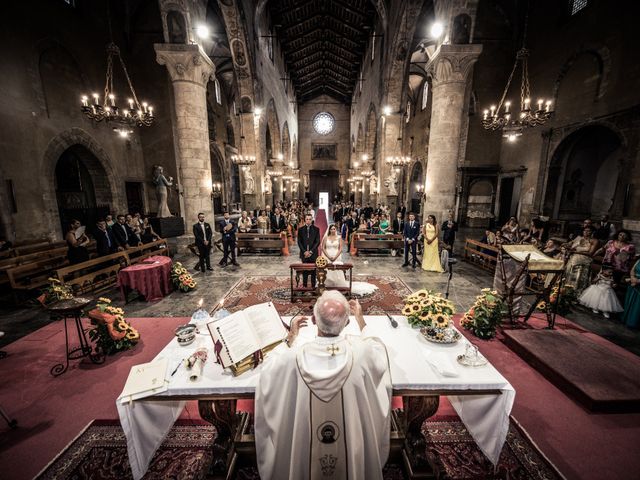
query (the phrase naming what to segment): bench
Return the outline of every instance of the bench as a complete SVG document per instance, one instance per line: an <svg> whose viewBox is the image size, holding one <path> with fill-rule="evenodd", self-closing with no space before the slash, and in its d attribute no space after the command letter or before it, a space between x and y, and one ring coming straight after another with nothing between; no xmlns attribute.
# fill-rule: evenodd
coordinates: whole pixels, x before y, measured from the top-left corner
<svg viewBox="0 0 640 480"><path fill-rule="evenodd" d="M356 256L363 252L361 251L366 249L367 253L383 253L382 250L403 250L404 246L404 241L402 235L398 234L370 234L354 233L352 253L355 252Z"/></svg>
<svg viewBox="0 0 640 480"><path fill-rule="evenodd" d="M259 233L236 233L236 244L239 257L242 253L261 251L276 251L281 254L286 245L285 243L286 239L283 241L281 234L277 233L257 234Z"/></svg>
<svg viewBox="0 0 640 480"><path fill-rule="evenodd" d="M55 242L41 241L39 242L14 246L14 256L21 256L29 254L51 250L59 248L66 247L66 242L64 240Z"/></svg>
<svg viewBox="0 0 640 480"><path fill-rule="evenodd" d="M325 289L336 290L344 293L346 297L351 297L352 279L352 271L353 265L349 263L333 265L335 264L330 264L323 268L316 267L315 263L295 263L290 265L290 295L292 303L295 298L303 298L306 292L310 292L315 296L319 296ZM321 270L324 270L326 275L326 270L338 270L349 273L349 283L348 287L324 287L325 276L319 274ZM317 283L315 287L305 287L301 285L301 277L304 272L310 272L316 270Z"/></svg>
<svg viewBox="0 0 640 480"><path fill-rule="evenodd" d="M130 264L140 263L147 258L157 255L170 256L170 251L166 239L160 239L140 246L132 247L126 250L130 260Z"/></svg>
<svg viewBox="0 0 640 480"><path fill-rule="evenodd" d="M465 241L464 254L463 259L468 262L476 265L491 272L494 272L497 262L497 258L500 248L490 245L471 239L466 239Z"/></svg>
<svg viewBox="0 0 640 480"><path fill-rule="evenodd" d="M118 273L120 269L130 265L131 262L127 251L122 251L90 260L80 263L59 268L55 272L55 276L64 284L71 286L74 295L102 291L116 283Z"/></svg>
<svg viewBox="0 0 640 480"><path fill-rule="evenodd" d="M16 300L18 301L19 292L24 292L48 285L49 279L57 269L68 264L68 260L65 251L62 255L54 256L34 261L26 264L14 266L6 270L6 274Z"/></svg>

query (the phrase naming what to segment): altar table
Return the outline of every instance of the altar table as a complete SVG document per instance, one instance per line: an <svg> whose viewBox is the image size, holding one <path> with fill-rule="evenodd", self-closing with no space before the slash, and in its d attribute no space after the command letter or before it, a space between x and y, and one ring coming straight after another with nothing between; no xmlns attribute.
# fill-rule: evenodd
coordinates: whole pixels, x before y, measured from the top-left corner
<svg viewBox="0 0 640 480"><path fill-rule="evenodd" d="M166 256L151 256L139 263L120 270L118 274L118 283L125 303L127 299L126 294L127 290L134 289L144 296L146 301L154 301L159 300L172 291L171 276L172 260Z"/></svg>
<svg viewBox="0 0 640 480"><path fill-rule="evenodd" d="M368 334L379 338L387 345L394 396L403 396L403 412L393 412L392 427L392 445L402 450L403 459L411 478L413 468L426 469L425 444L420 431L423 421L436 412L440 395L446 395L481 450L495 466L498 460L509 428L509 417L515 396L514 387L489 363L479 367L467 367L457 364L456 357L464 352L467 341L463 338L455 344L446 345L432 343L423 338L417 329L411 328L404 316L393 316L399 325L395 330L386 316L365 316ZM199 334L195 342L182 348L174 338L155 358L168 358L169 365L166 377L169 387L164 393L123 405L116 401L121 423L127 439L129 457L134 478L139 479L144 475L155 452L184 408L185 400L199 400L201 416L216 425L219 435L214 446L214 468L218 464L220 474L224 476L224 469L235 463L239 452L245 450L254 437L244 434L250 430L250 416L237 416L235 409L237 399L253 397L262 365L236 378L214 361L212 340L208 334ZM174 376L170 375L179 363L199 348L208 348L209 356L200 380L192 383L184 366L179 367ZM296 343L313 340L316 331L314 325L302 329ZM346 334L359 335L358 323L352 318L345 330ZM272 353L288 348L283 344Z"/></svg>

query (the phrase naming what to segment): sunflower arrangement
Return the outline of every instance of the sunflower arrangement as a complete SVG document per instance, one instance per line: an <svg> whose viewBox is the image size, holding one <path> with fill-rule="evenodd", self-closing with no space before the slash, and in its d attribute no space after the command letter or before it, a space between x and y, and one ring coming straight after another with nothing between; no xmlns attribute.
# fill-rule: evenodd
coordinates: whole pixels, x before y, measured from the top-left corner
<svg viewBox="0 0 640 480"><path fill-rule="evenodd" d="M51 303L61 300L71 299L73 296L71 287L63 283L56 278L48 278L49 285L41 294L37 299L42 305L46 306Z"/></svg>
<svg viewBox="0 0 640 480"><path fill-rule="evenodd" d="M110 305L113 302L108 298L100 297L96 306L96 309L89 312L89 316L95 325L93 329L89 330L89 337L96 342L96 347L105 354L110 355L122 350L126 350L136 345L140 338L139 332L128 323L124 317L124 309Z"/></svg>
<svg viewBox="0 0 640 480"><path fill-rule="evenodd" d="M576 304L578 296L574 287L570 285L566 285L560 290L558 285L555 285L552 290L549 297L549 304L543 301L539 302L536 307L538 311L546 311L547 308L553 310L558 300L558 292L561 292L559 303L557 306L557 313L563 316L571 312L573 306Z"/></svg>
<svg viewBox="0 0 640 480"><path fill-rule="evenodd" d="M443 298L441 294L428 290L422 289L413 293L404 299L405 305L402 312L407 318L409 324L415 327L431 327L442 330L450 326L451 322L451 316L455 310L452 302L447 299Z"/></svg>
<svg viewBox="0 0 640 480"><path fill-rule="evenodd" d="M196 288L197 282L193 278L188 272L186 268L179 262L175 262L172 267L171 274L171 279L173 284L175 288L183 292L187 292L192 290Z"/></svg>
<svg viewBox="0 0 640 480"><path fill-rule="evenodd" d="M474 304L464 315L460 322L461 326L470 331L479 338L484 339L489 339L495 336L497 327L501 322L505 305L504 301L497 291L485 288L481 290L481 294L477 296Z"/></svg>

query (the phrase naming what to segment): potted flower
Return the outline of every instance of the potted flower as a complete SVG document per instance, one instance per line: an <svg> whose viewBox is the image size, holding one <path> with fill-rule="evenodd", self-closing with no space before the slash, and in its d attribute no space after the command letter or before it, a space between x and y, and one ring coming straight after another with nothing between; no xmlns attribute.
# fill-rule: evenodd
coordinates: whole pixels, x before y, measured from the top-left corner
<svg viewBox="0 0 640 480"><path fill-rule="evenodd" d="M124 317L124 309L111 305L111 299L102 297L98 299L97 307L87 313L89 317L95 325L94 329L89 330L89 337L96 342L96 347L105 354L110 355L122 350L126 350L136 345L140 337L139 332L128 323Z"/></svg>
<svg viewBox="0 0 640 480"><path fill-rule="evenodd" d="M48 278L49 285L46 289L42 291L41 295L37 297L38 302L45 307L60 300L64 300L73 298L72 290L70 286L64 284L56 278Z"/></svg>
<svg viewBox="0 0 640 480"><path fill-rule="evenodd" d="M179 262L175 262L172 267L171 274L171 279L173 284L175 288L183 292L187 292L192 290L196 288L197 282L193 278L188 272L186 268Z"/></svg>
<svg viewBox="0 0 640 480"><path fill-rule="evenodd" d="M501 322L503 317L504 301L497 291L486 288L481 290L481 294L477 296L474 305L466 312L461 320L461 326L469 331L479 338L484 339L490 339L494 337L496 333L497 327Z"/></svg>
<svg viewBox="0 0 640 480"><path fill-rule="evenodd" d="M412 294L405 298L405 305L402 312L407 318L410 325L414 327L420 327L420 331L427 339L438 342L449 342L456 341L459 337L459 333L452 328L452 324L451 317L455 311L453 303L447 299L443 298L441 294L422 289Z"/></svg>
<svg viewBox="0 0 640 480"><path fill-rule="evenodd" d="M549 306L544 301L540 301L537 305L536 308L541 311L546 311L548 307L553 311L558 301L558 292L560 291L561 293L556 312L563 316L571 312L573 306L577 301L577 294L575 288L570 285L564 285L561 290L557 284L552 289L549 298Z"/></svg>

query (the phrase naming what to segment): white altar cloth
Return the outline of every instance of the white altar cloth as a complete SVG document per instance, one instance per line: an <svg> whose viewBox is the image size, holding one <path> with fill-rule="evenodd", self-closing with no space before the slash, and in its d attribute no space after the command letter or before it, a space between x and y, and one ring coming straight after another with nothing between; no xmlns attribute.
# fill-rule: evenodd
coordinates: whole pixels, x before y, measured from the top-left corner
<svg viewBox="0 0 640 480"><path fill-rule="evenodd" d="M506 379L489 363L479 367L467 367L457 364L456 357L464 352L467 341L463 339L456 343L447 345L431 343L424 339L417 330L410 327L404 316L393 316L399 325L397 329L392 328L387 316L366 316L367 334L379 337L386 345L389 356L393 390L414 390L428 395L430 391L461 391L461 395L449 395L448 398L480 449L495 466L498 460L509 428L509 418L516 392ZM121 423L127 439L128 452L134 479L143 478L152 457L183 410L185 402L161 397L188 396L195 400L206 395L254 393L261 366L236 378L214 361L213 344L209 335L199 334L195 342L182 348L174 338L155 358L169 358L169 368L165 379L170 383L167 391L148 399L143 399L122 405L118 399L116 403ZM180 366L174 376L170 375L180 362L199 348L208 348L209 357L199 381L191 382L185 367ZM296 343L314 340L316 332L314 325L302 329ZM359 335L357 324L353 318L345 329L346 334ZM499 390L501 394L469 394L474 390ZM441 367L430 365L446 358ZM271 355L276 354L278 349L287 348L283 343Z"/></svg>

